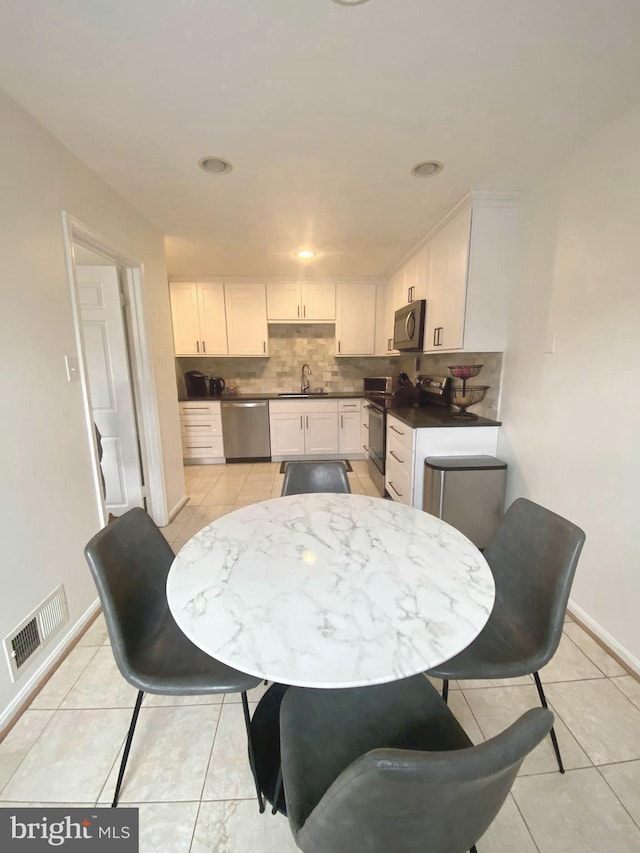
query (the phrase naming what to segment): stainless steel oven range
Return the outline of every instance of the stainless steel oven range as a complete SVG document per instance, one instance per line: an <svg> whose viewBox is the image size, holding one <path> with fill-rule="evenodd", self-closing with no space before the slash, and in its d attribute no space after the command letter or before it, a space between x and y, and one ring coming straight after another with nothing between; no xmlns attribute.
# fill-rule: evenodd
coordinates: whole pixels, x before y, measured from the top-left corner
<svg viewBox="0 0 640 853"><path fill-rule="evenodd" d="M386 421L386 410L392 407L397 398L400 385L400 380L399 376L364 377L364 395L366 401L365 407L368 411L368 442L368 460L369 474L382 496L385 492Z"/></svg>
<svg viewBox="0 0 640 853"><path fill-rule="evenodd" d="M420 375L415 390L407 375L401 373L396 376L370 377L364 379L364 395L369 416L368 421L369 430L368 459L369 473L381 495L385 495L386 420L387 411L403 406L414 405L425 406L436 405L448 407L450 403L450 386L449 377Z"/></svg>

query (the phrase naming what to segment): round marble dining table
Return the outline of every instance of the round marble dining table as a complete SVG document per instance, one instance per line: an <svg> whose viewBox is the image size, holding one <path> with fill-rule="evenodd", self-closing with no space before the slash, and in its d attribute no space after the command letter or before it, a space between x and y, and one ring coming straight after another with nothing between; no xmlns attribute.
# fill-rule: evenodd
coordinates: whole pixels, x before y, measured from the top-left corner
<svg viewBox="0 0 640 853"><path fill-rule="evenodd" d="M180 549L168 574L167 593L171 613L186 636L208 654L235 668L280 684L322 688L345 688L394 681L429 669L457 654L474 639L488 620L495 597L493 576L482 554L464 535L445 522L418 509L384 499L359 495L318 493L283 497L252 504L226 515L204 527Z"/></svg>

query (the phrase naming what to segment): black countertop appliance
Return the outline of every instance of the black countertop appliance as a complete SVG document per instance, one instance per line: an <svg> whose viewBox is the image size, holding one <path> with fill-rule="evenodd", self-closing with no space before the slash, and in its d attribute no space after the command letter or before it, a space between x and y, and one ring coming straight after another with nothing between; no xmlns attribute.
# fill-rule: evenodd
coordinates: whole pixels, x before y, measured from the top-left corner
<svg viewBox="0 0 640 853"><path fill-rule="evenodd" d="M224 379L220 377L209 377L209 383L210 395L213 397L220 397L224 389L226 384Z"/></svg>
<svg viewBox="0 0 640 853"><path fill-rule="evenodd" d="M205 375L199 371L187 371L185 374L185 381L187 397L190 398L206 397L208 393L207 387L207 383Z"/></svg>

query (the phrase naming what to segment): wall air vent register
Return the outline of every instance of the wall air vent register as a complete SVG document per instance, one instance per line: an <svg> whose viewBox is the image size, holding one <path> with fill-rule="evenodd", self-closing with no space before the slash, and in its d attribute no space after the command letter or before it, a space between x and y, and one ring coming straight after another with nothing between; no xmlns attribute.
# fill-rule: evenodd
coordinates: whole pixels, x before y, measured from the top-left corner
<svg viewBox="0 0 640 853"><path fill-rule="evenodd" d="M15 681L25 663L41 648L47 644L56 632L68 619L68 610L63 586L61 585L52 593L21 622L4 640L4 646L12 680Z"/></svg>

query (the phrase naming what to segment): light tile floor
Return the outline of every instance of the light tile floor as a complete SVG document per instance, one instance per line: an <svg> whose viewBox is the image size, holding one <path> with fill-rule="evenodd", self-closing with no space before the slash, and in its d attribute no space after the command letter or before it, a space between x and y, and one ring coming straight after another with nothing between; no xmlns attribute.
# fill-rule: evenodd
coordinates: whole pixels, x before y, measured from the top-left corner
<svg viewBox="0 0 640 853"><path fill-rule="evenodd" d="M560 776L548 737L526 760L505 805L478 846L479 853L580 853L640 852L640 686L575 623L568 619L558 653L540 675L556 718L556 730L568 772ZM145 697L122 791L121 804L139 806L142 853L205 853L291 853L296 850L285 817L259 814L248 766L242 711L238 696L191 698ZM92 625L0 745L0 805L109 805L136 691L123 681L113 661L102 615ZM186 472L190 502L163 532L176 550L198 529L223 514L257 500L279 496L283 478L276 463L187 467ZM527 708L537 706L537 694L531 678L506 682L468 681L451 684L450 705L474 742L479 742L505 728ZM354 462L350 480L353 492L377 495L364 462ZM259 700L263 686L250 695L252 706Z"/></svg>

